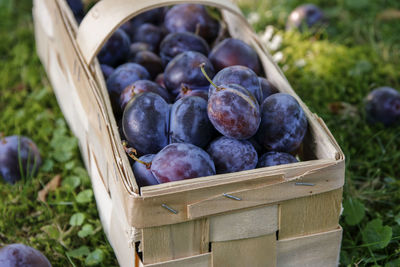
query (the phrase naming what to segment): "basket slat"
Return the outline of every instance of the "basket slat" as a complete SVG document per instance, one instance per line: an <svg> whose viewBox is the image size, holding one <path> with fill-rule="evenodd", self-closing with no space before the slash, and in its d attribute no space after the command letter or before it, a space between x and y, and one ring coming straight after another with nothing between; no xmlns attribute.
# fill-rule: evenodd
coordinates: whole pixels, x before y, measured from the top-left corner
<svg viewBox="0 0 400 267"><path fill-rule="evenodd" d="M268 235L252 238L220 242L211 242L213 266L218 267L241 267L245 266L258 267L276 267L276 233Z"/></svg>
<svg viewBox="0 0 400 267"><path fill-rule="evenodd" d="M278 229L278 205L272 205L270 206L266 206L255 208L233 213L231 213L210 217L210 242L234 240L240 239L251 238L275 233Z"/></svg>
<svg viewBox="0 0 400 267"><path fill-rule="evenodd" d="M143 259L144 264L155 263L170 260L177 259L200 254L207 253L209 248L209 223L208 219L202 219L198 220L183 223L157 227L148 228L142 229Z"/></svg>
<svg viewBox="0 0 400 267"><path fill-rule="evenodd" d="M342 229L340 228L331 231L315 234L308 236L279 240L277 243L277 267L305 266L310 267L334 267L339 265L339 258L340 246L342 235Z"/></svg>
<svg viewBox="0 0 400 267"><path fill-rule="evenodd" d="M189 267L187 266L194 267L212 267L211 253L207 253L203 254L180 259L163 262L153 264L149 264L143 265L141 262L138 267Z"/></svg>
<svg viewBox="0 0 400 267"><path fill-rule="evenodd" d="M283 239L291 237L306 235L331 230L336 228L338 223L338 217L340 216L342 197L342 188L325 193L286 201L285 201L280 204L279 233L279 239Z"/></svg>

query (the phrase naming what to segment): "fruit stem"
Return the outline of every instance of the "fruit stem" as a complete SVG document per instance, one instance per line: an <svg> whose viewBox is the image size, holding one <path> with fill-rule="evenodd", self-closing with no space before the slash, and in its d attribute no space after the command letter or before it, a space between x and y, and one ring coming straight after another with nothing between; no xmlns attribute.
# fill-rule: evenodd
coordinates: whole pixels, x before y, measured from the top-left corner
<svg viewBox="0 0 400 267"><path fill-rule="evenodd" d="M183 94L187 94L188 93L189 89L186 85L182 84L181 85L181 91Z"/></svg>
<svg viewBox="0 0 400 267"><path fill-rule="evenodd" d="M200 23L197 23L196 26L195 33L194 34L198 36L199 36L200 32L200 27L201 27Z"/></svg>
<svg viewBox="0 0 400 267"><path fill-rule="evenodd" d="M219 88L209 77L206 72L204 68L205 64L206 63L202 63L198 66L200 67L202 72L205 77L210 83L211 84L217 89Z"/></svg>
<svg viewBox="0 0 400 267"><path fill-rule="evenodd" d="M134 148L128 147L128 144L126 140L122 141L122 144L125 151L128 155L130 157L137 162L138 162L145 165L147 169L150 169L151 165L151 162L145 162L136 157L135 154L137 154L136 150Z"/></svg>
<svg viewBox="0 0 400 267"><path fill-rule="evenodd" d="M135 95L134 91L135 87L136 86L132 85L130 87L131 92L130 93L131 98L133 98Z"/></svg>

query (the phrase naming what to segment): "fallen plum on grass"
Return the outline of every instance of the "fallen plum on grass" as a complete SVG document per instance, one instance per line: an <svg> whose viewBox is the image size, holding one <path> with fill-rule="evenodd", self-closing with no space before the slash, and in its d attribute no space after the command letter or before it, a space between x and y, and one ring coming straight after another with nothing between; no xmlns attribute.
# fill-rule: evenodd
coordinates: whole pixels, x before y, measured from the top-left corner
<svg viewBox="0 0 400 267"><path fill-rule="evenodd" d="M39 251L29 246L22 244L10 244L0 249L0 266L3 267L51 267L49 260Z"/></svg>
<svg viewBox="0 0 400 267"><path fill-rule="evenodd" d="M34 142L27 137L23 136L12 135L14 136L0 137L0 175L7 183L13 184L22 179L27 179L31 178L36 174L38 170L41 165L42 161L39 150Z"/></svg>
<svg viewBox="0 0 400 267"><path fill-rule="evenodd" d="M370 123L375 123L379 122L387 126L395 125L400 123L400 92L392 88L388 87L379 87L370 92L367 96L365 100L365 107L366 111L367 119Z"/></svg>
<svg viewBox="0 0 400 267"><path fill-rule="evenodd" d="M314 29L324 24L326 19L324 14L321 9L317 6L313 4L303 4L294 9L290 14L287 20L286 25L286 30L299 29L297 30L303 31L307 29Z"/></svg>

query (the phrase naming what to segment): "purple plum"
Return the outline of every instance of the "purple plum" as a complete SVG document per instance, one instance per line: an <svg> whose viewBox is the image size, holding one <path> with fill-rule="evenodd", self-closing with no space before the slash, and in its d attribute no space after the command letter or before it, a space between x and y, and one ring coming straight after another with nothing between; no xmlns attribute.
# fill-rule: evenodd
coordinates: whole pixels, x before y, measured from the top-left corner
<svg viewBox="0 0 400 267"><path fill-rule="evenodd" d="M215 165L208 153L202 149L194 145L185 143L173 143L165 147L158 153L157 153L152 162L151 169L152 172L158 181L162 183L206 176L215 175Z"/></svg>
<svg viewBox="0 0 400 267"><path fill-rule="evenodd" d="M22 136L12 135L14 136L0 137L0 175L7 183L13 184L22 179L27 179L32 177L36 174L38 170L41 165L42 161L39 150L34 142L30 139L26 137Z"/></svg>
<svg viewBox="0 0 400 267"><path fill-rule="evenodd" d="M22 244L12 244L5 246L0 249L0 266L3 267L51 267L49 260L39 251L29 246Z"/></svg>
<svg viewBox="0 0 400 267"><path fill-rule="evenodd" d="M304 4L299 6L291 12L288 18L286 25L286 30L299 29L297 30L303 31L307 29L315 28L322 25L325 21L325 17L323 13L320 8L313 4Z"/></svg>
<svg viewBox="0 0 400 267"><path fill-rule="evenodd" d="M257 153L255 149L249 141L245 140L239 140L223 136L218 138L211 142L207 150L208 154L210 155L213 160L215 164L217 174L221 174L241 171L254 169L256 166L258 161L258 157Z"/></svg>
<svg viewBox="0 0 400 267"><path fill-rule="evenodd" d="M379 87L374 90L367 95L365 102L365 106L366 110L367 120L372 123L380 122L387 126L395 125L400 123L400 92L392 88L388 87Z"/></svg>
<svg viewBox="0 0 400 267"><path fill-rule="evenodd" d="M295 151L300 146L307 131L308 124L306 116L301 106L293 96L283 93L277 93L266 98L261 106L261 122L256 137L257 141L265 147L268 151L291 152Z"/></svg>
<svg viewBox="0 0 400 267"><path fill-rule="evenodd" d="M298 162L298 161L295 157L290 154L283 152L278 152L273 151L265 153L261 156L257 165L257 168L267 167L272 166L285 164L294 163Z"/></svg>

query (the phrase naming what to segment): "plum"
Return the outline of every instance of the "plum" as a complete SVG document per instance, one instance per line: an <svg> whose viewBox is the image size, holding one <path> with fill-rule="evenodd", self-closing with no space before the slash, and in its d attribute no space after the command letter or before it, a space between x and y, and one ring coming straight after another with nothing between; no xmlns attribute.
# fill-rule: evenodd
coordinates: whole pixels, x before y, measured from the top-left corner
<svg viewBox="0 0 400 267"><path fill-rule="evenodd" d="M121 110L124 110L128 102L136 95L142 92L152 92L157 94L161 96L167 103L170 102L170 96L167 90L156 83L148 80L138 80L133 83L125 88L121 94L120 97L120 104Z"/></svg>
<svg viewBox="0 0 400 267"><path fill-rule="evenodd" d="M160 8L156 8L142 13L136 16L130 20L133 29L137 29L141 25L145 23L150 23L154 25L159 25L164 21L164 17L166 10L165 6Z"/></svg>
<svg viewBox="0 0 400 267"><path fill-rule="evenodd" d="M214 77L214 70L212 65L209 61L207 57L202 54L198 52L191 51L187 51L180 54L173 58L166 67L164 73L164 81L167 88L174 96L178 95L182 87L186 87L188 89L197 89L200 87L204 87L209 86L209 83L202 73L199 67L200 64L205 63L205 70L209 77Z"/></svg>
<svg viewBox="0 0 400 267"><path fill-rule="evenodd" d="M160 56L164 65L166 65L177 55L183 52L190 51L195 51L203 54L207 57L209 52L209 47L207 43L204 39L197 35L189 32L179 32L177 33L171 33L166 36L162 41L160 45Z"/></svg>
<svg viewBox="0 0 400 267"><path fill-rule="evenodd" d="M106 82L109 95L114 112L118 115L121 111L119 105L120 95L125 88L129 85L138 80L146 80L150 79L150 75L146 69L142 66L138 64L134 63L126 63L115 69L115 70L109 77Z"/></svg>
<svg viewBox="0 0 400 267"><path fill-rule="evenodd" d="M190 143L200 147L205 147L214 136L214 129L207 115L207 101L201 97L195 96L188 96L180 99L172 105L170 119L170 129L169 133L170 143Z"/></svg>
<svg viewBox="0 0 400 267"><path fill-rule="evenodd" d="M258 75L262 72L260 62L257 54L255 50L250 46L244 42L238 39L232 38L227 38L214 47L210 53L209 58L214 67L217 72L227 67L236 65L240 65L245 66L251 69Z"/></svg>
<svg viewBox="0 0 400 267"><path fill-rule="evenodd" d="M78 23L79 25L85 15L84 12L84 7L82 1L83 0L67 0L67 3L71 9L74 16Z"/></svg>
<svg viewBox="0 0 400 267"><path fill-rule="evenodd" d="M22 244L12 244L5 246L0 249L0 266L5 267L51 267L49 260L39 251L29 246Z"/></svg>
<svg viewBox="0 0 400 267"><path fill-rule="evenodd" d="M135 95L131 101L129 101L123 112L122 123L123 131L130 146L137 150L140 155L151 154L155 154L168 144L168 133L170 108L167 102L160 95L150 92L144 92Z"/></svg>
<svg viewBox="0 0 400 267"><path fill-rule="evenodd" d="M137 29L134 36L132 37L133 42L140 42L149 44L151 51L156 52L158 52L159 48L159 46L163 38L164 34L162 29L154 25L149 23L145 23L145 24L140 25Z"/></svg>
<svg viewBox="0 0 400 267"><path fill-rule="evenodd" d="M306 133L308 124L306 116L300 105L294 97L288 94L282 93L277 93L266 98L261 106L261 122L256 137L257 141L265 147L268 151L291 152L296 150L300 145Z"/></svg>
<svg viewBox="0 0 400 267"><path fill-rule="evenodd" d="M221 174L253 169L256 167L258 161L258 157L257 153L255 149L249 141L245 140L239 140L223 136L212 141L207 149L208 154L210 155L214 162L216 169L216 174Z"/></svg>
<svg viewBox="0 0 400 267"><path fill-rule="evenodd" d="M162 183L206 176L215 175L215 166L210 156L202 149L194 145L185 143L173 143L165 147L158 153L157 153L152 162L151 171L158 181Z"/></svg>
<svg viewBox="0 0 400 267"><path fill-rule="evenodd" d="M132 42L132 37L134 34L136 29L133 26L131 22L132 21L128 21L121 25L119 29L123 30L128 36Z"/></svg>
<svg viewBox="0 0 400 267"><path fill-rule="evenodd" d="M279 92L267 79L262 77L258 77L260 83L262 94L262 99L260 103L262 104L265 99L269 96L276 93L280 93Z"/></svg>
<svg viewBox="0 0 400 267"><path fill-rule="evenodd" d="M137 53L136 54L132 61L146 68L146 69L149 73L151 77L151 79L154 79L159 73L163 72L163 67L161 59L157 55L150 51L141 51Z"/></svg>
<svg viewBox="0 0 400 267"><path fill-rule="evenodd" d="M160 73L156 76L155 81L155 82L164 88L166 88L164 81L164 73Z"/></svg>
<svg viewBox="0 0 400 267"><path fill-rule="evenodd" d="M262 103L262 93L259 80L257 76L254 71L247 67L243 66L235 65L237 66L233 66L227 67L221 70L214 76L213 81L216 85L225 84L227 85L232 84L236 84L240 85L249 91L257 99L258 103ZM215 87L212 85L210 85L209 96L215 92Z"/></svg>
<svg viewBox="0 0 400 267"><path fill-rule="evenodd" d="M110 66L115 67L124 62L129 54L130 40L127 34L121 29L117 29L111 36L104 45L100 51L98 55L99 62Z"/></svg>
<svg viewBox="0 0 400 267"><path fill-rule="evenodd" d="M151 51L151 47L150 44L142 42L135 42L130 45L130 49L128 57L128 61L132 62L137 53L143 51Z"/></svg>
<svg viewBox="0 0 400 267"><path fill-rule="evenodd" d="M143 164L141 161L142 161L146 163L151 163L155 155L156 154L148 154L139 158L139 159L140 161L136 161L135 162L132 166L133 171L135 178L136 181L139 187L154 185L161 183L154 177L154 176L151 171L150 165Z"/></svg>
<svg viewBox="0 0 400 267"><path fill-rule="evenodd" d="M313 4L303 4L294 9L290 14L287 21L286 26L286 30L299 29L297 30L303 31L306 29L314 28L322 25L325 21L325 17L323 13L320 8Z"/></svg>
<svg viewBox="0 0 400 267"><path fill-rule="evenodd" d="M246 89L236 84L232 84L228 85L224 85L218 86L215 92L209 97L207 110L210 121L219 132L225 136L238 139L247 139L253 136L257 132L260 122L260 109L258 103L253 98L249 96L251 93L246 94L241 91L246 91ZM241 87L241 90L237 90L236 87Z"/></svg>
<svg viewBox="0 0 400 267"><path fill-rule="evenodd" d="M217 85L210 79L205 71L203 62L200 66L200 68L204 76L215 89L208 100L207 110L208 116L211 122L218 131L225 136L240 139L247 139L251 137L256 133L260 123L260 112L259 105L253 94L242 86L237 84L221 85Z"/></svg>
<svg viewBox="0 0 400 267"><path fill-rule="evenodd" d="M37 172L42 162L41 158L40 153L35 143L27 137L23 136L12 135L14 136L0 137L0 175L7 183L13 184L22 179L27 179L33 177Z"/></svg>
<svg viewBox="0 0 400 267"><path fill-rule="evenodd" d="M200 89L190 89L183 87L178 95L176 99L176 101L184 97L189 96L197 96L202 98L208 101L208 89L207 87Z"/></svg>
<svg viewBox="0 0 400 267"><path fill-rule="evenodd" d="M118 119L120 120L117 120L117 123L118 131L120 135L121 140L126 140L125 134L123 132L122 123L122 119Z"/></svg>
<svg viewBox="0 0 400 267"><path fill-rule="evenodd" d="M252 144L255 149L256 150L259 157L265 153L266 153L266 149L259 143L255 137L254 135L253 137L252 137L246 140L248 141Z"/></svg>
<svg viewBox="0 0 400 267"><path fill-rule="evenodd" d="M288 153L282 152L271 151L266 153L261 156L257 165L257 168L267 167L272 166L285 164L294 163L298 162L298 161L295 157Z"/></svg>
<svg viewBox="0 0 400 267"><path fill-rule="evenodd" d="M163 8L158 8L147 11L136 16L127 22L123 24L120 28L126 32L132 41L133 41L137 31L140 26L144 24L148 23L152 24L156 26L160 25L163 21L164 19L165 9L167 8L161 7Z"/></svg>
<svg viewBox="0 0 400 267"><path fill-rule="evenodd" d="M169 10L167 12L164 19L164 24L166 28L169 32L190 32L195 33L204 38L207 42L211 43L217 36L219 31L219 25L218 21L208 14L207 9L203 5L197 4L179 4L174 6Z"/></svg>
<svg viewBox="0 0 400 267"><path fill-rule="evenodd" d="M100 66L105 80L107 80L109 76L113 73L115 69L112 67L105 64L101 64Z"/></svg>
<svg viewBox="0 0 400 267"><path fill-rule="evenodd" d="M365 100L365 106L367 118L368 122L375 123L380 122L387 126L395 125L400 123L400 93L396 90L392 88L388 87L380 87L375 89L369 93Z"/></svg>

